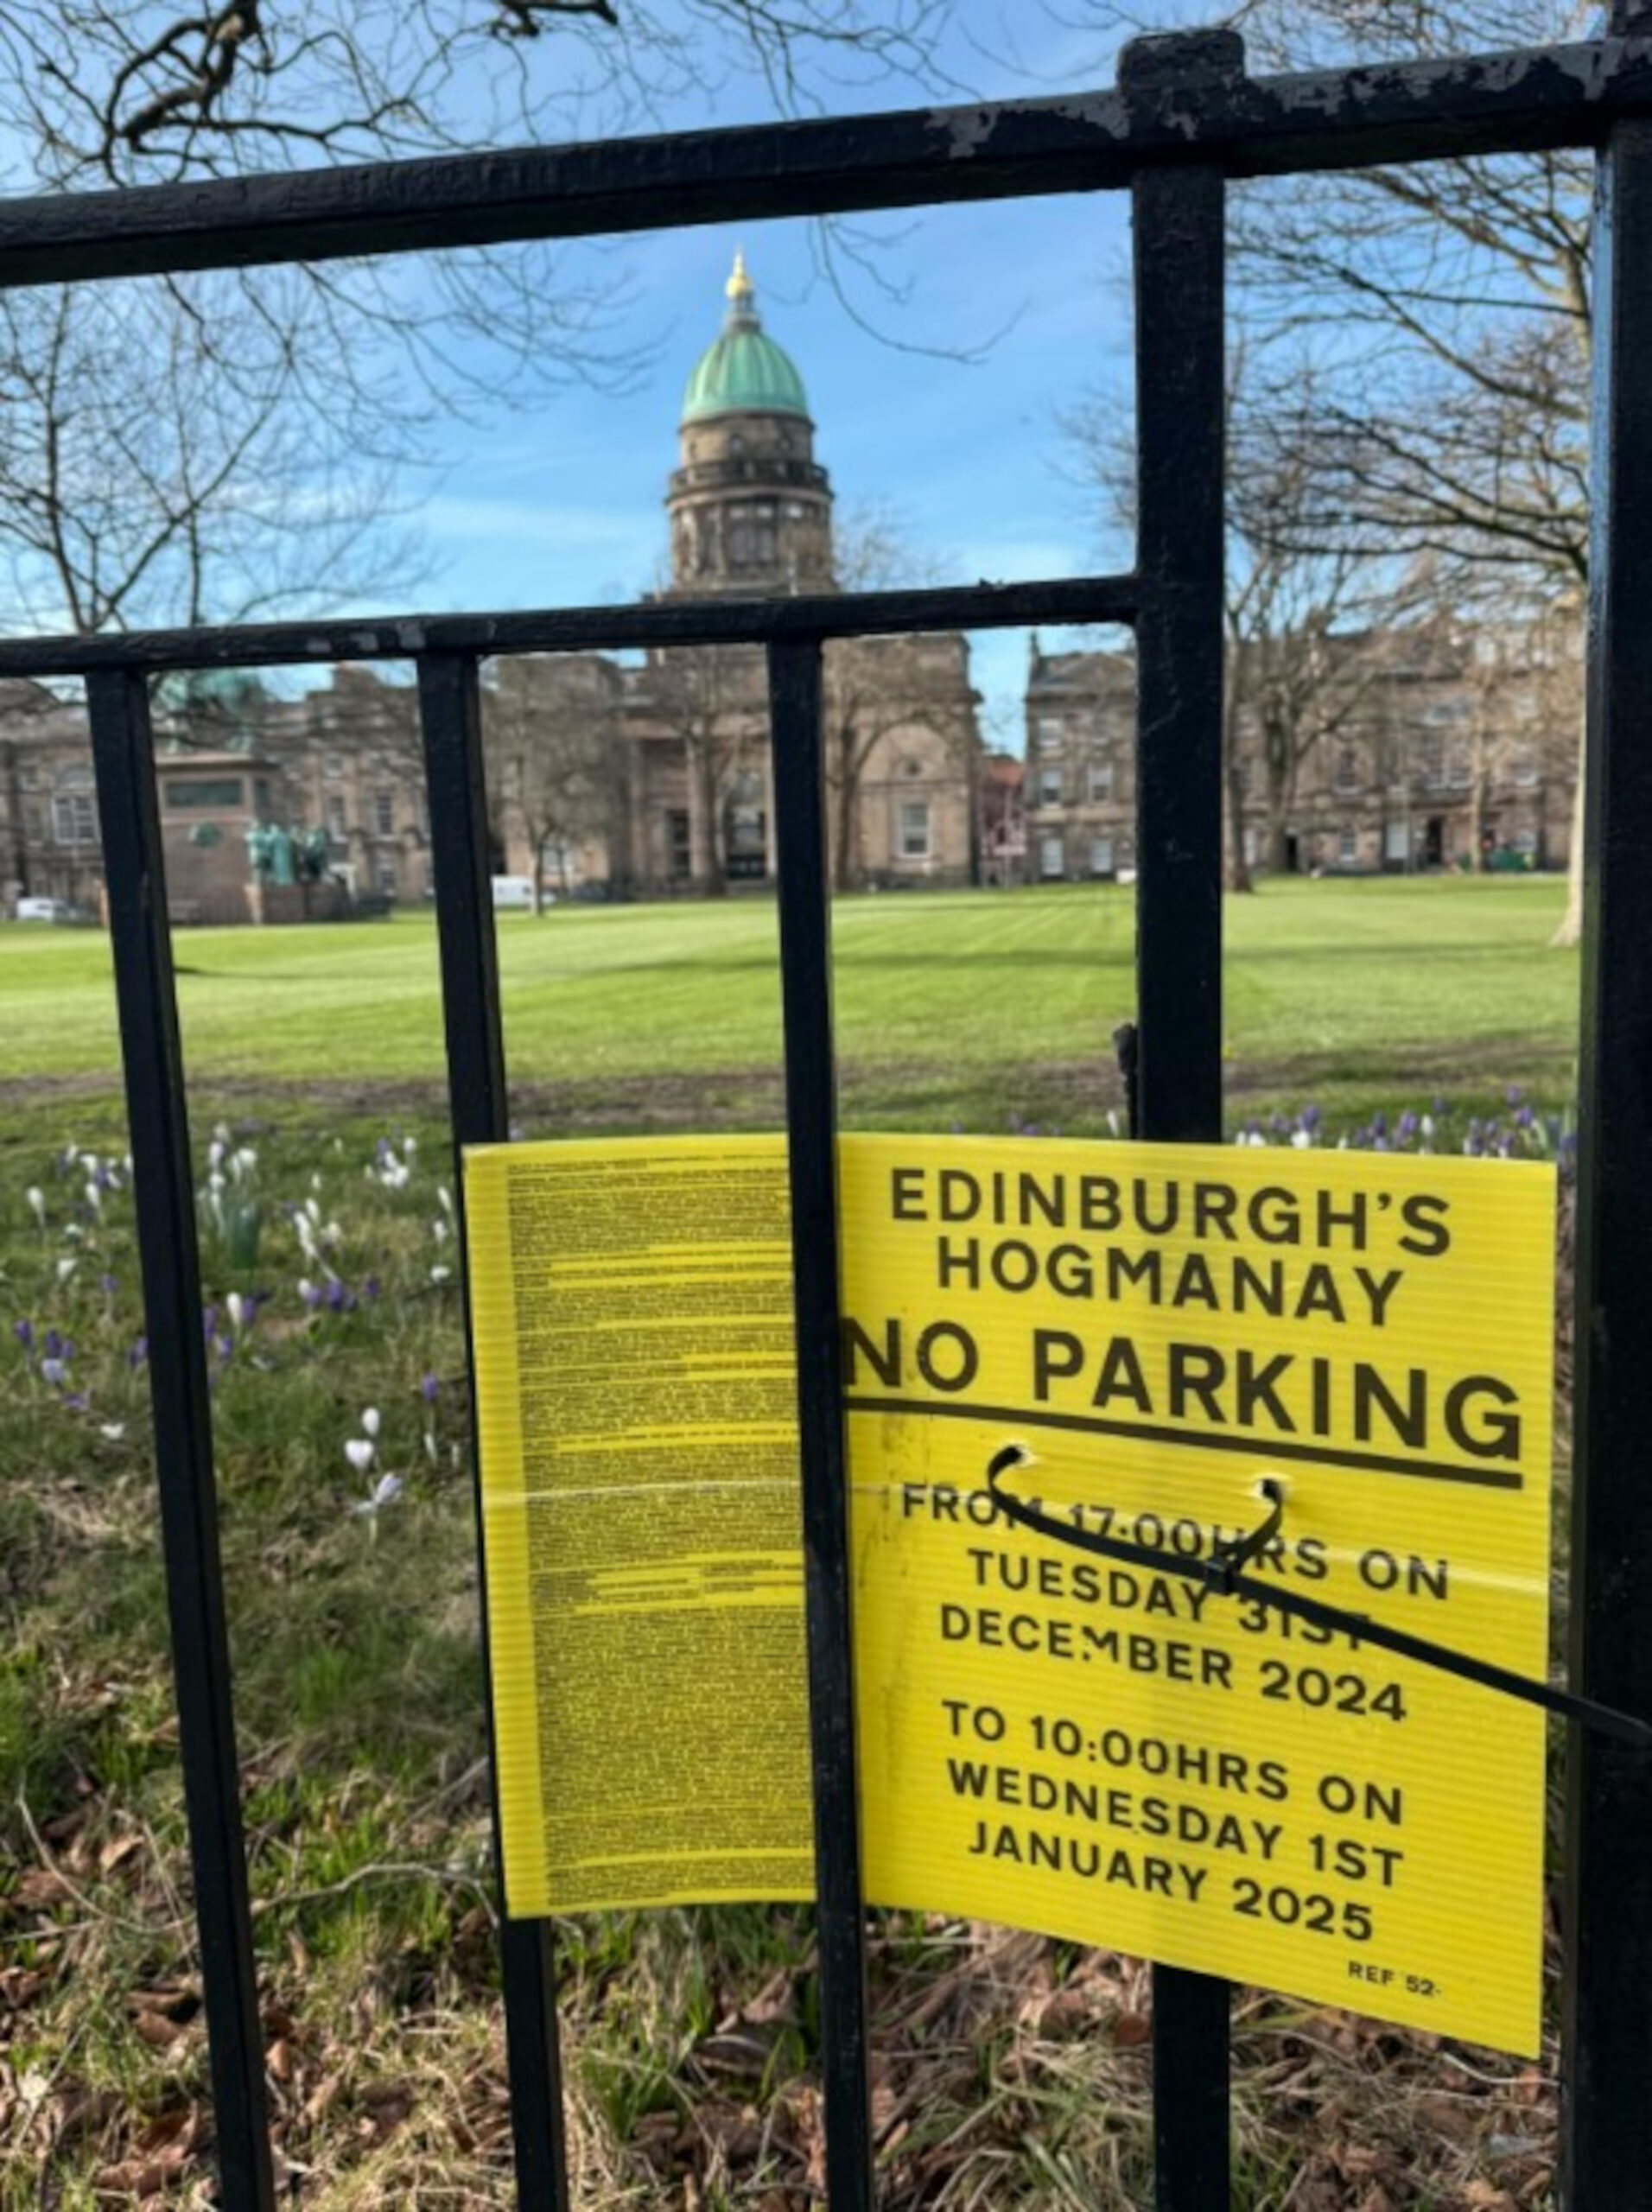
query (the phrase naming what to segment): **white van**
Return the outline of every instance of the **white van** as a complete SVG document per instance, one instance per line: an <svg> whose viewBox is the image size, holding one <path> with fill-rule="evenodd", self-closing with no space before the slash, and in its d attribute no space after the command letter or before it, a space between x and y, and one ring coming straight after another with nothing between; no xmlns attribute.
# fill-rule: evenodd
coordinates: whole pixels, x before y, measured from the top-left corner
<svg viewBox="0 0 1652 2212"><path fill-rule="evenodd" d="M496 875L492 878L492 903L495 911L531 911L533 906L532 879L525 876Z"/></svg>
<svg viewBox="0 0 1652 2212"><path fill-rule="evenodd" d="M20 922L68 923L73 911L67 902L50 897L31 896L18 899L16 910L16 919Z"/></svg>

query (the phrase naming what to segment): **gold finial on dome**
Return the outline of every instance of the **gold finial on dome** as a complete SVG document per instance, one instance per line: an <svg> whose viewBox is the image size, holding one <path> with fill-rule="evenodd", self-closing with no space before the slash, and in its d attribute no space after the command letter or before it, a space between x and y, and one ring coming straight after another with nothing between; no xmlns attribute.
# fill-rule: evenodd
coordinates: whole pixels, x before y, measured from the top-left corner
<svg viewBox="0 0 1652 2212"><path fill-rule="evenodd" d="M749 301L753 296L754 289L747 274L742 249L736 249L732 272L725 285L726 296L730 302L737 304Z"/></svg>

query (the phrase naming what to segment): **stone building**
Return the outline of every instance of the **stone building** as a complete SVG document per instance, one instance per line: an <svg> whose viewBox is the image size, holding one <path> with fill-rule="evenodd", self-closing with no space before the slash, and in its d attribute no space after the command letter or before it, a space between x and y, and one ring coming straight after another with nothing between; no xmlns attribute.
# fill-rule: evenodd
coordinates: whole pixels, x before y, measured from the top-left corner
<svg viewBox="0 0 1652 2212"><path fill-rule="evenodd" d="M1227 839L1237 830L1248 866L1277 873L1406 873L1474 867L1564 869L1569 855L1582 702L1581 645L1576 624L1490 625L1443 619L1327 640L1284 639L1229 664L1236 741L1227 779ZM1134 660L1126 652L1045 653L1033 639L1026 689L1026 789L1028 880L1049 881L1128 876L1134 866Z"/></svg>
<svg viewBox="0 0 1652 2212"><path fill-rule="evenodd" d="M572 876L622 896L716 892L772 880L776 864L766 658L759 647L696 646L653 649L634 664L590 655L533 657L502 664L486 713L501 864L511 874ZM797 368L763 328L742 257L728 280L723 327L691 370L680 412L678 462L666 489L670 600L831 594L837 587L829 477L815 455L815 429ZM835 880L842 887L972 880L975 861L973 795L979 744L966 639L955 634L834 642L823 658L823 724Z"/></svg>
<svg viewBox="0 0 1652 2212"><path fill-rule="evenodd" d="M1441 619L1359 636L1279 639L1233 664L1237 709L1228 810L1252 866L1305 872L1433 869L1469 863L1562 868L1570 836L1581 680L1576 627L1498 626ZM835 641L824 656L823 718L834 880L839 887L1129 878L1136 863L1133 662L1125 652L1047 652L1032 639L1025 700L1025 763L982 753L964 636ZM536 879L557 895L662 896L761 887L776 868L765 658L758 648L675 648L621 657L591 653L513 658L484 671L484 722L495 873ZM355 898L418 904L432 893L429 832L415 690L364 667L341 667L300 697L273 697L254 678L204 677L156 706L162 757L202 755L179 780L190 800L165 809L172 902L180 918L229 919L248 907L240 867L250 818L325 834L327 873ZM836 591L832 493L798 370L762 326L750 279L737 256L720 331L689 376L665 497L670 600ZM28 893L95 907L100 858L84 713L40 685L0 683L0 912Z"/></svg>
<svg viewBox="0 0 1652 2212"><path fill-rule="evenodd" d="M485 671L484 719L495 873L537 878L551 892L651 896L760 885L775 873L766 664L760 648L696 646L620 658L590 653L514 658ZM161 721L168 741L247 754L237 807L200 819L169 855L171 899L180 918L228 918L245 905L220 880L244 839L252 782L272 823L326 832L328 871L355 896L416 903L431 893L429 839L415 691L365 668L336 667L320 688L279 700L250 680L194 690ZM666 497L670 600L836 591L831 493L798 370L762 327L751 281L737 256L721 328L689 377ZM835 642L825 653L823 707L835 879L840 886L969 882L977 873L976 709L965 638L952 634ZM0 868L10 898L39 889L88 903L95 895L98 854L84 717L36 686L11 685L0 696Z"/></svg>

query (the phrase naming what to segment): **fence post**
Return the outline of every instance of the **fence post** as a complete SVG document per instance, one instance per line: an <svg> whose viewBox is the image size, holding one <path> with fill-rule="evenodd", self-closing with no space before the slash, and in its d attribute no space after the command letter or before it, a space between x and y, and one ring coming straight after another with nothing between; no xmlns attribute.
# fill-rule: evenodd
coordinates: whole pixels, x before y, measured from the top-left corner
<svg viewBox="0 0 1652 2212"><path fill-rule="evenodd" d="M461 1171L464 1145L506 1141L509 1127L491 879L477 667L470 655L431 652L419 658L417 680L434 870L455 1166ZM553 1936L550 1921L503 1919L499 1934L517 2196L521 2212L567 2212L569 2197ZM481 1604L482 1680L486 1708L493 1855L503 1910L503 1866L487 1637L480 1468L473 1408L472 1459ZM462 1171L454 1185L464 1251Z"/></svg>
<svg viewBox="0 0 1652 2212"><path fill-rule="evenodd" d="M87 695L126 1093L182 1770L200 1940L217 2154L226 2212L273 2212L275 2201L224 1598L192 1173L147 681L141 671L118 668L88 677Z"/></svg>
<svg viewBox="0 0 1652 2212"><path fill-rule="evenodd" d="M1652 1716L1652 1361L1647 1355L1652 1306L1652 121L1638 118L1614 124L1599 162L1593 266L1593 379L1585 771L1583 988L1577 1205L1575 1376L1570 1672L1573 1689L1641 1716ZM1566 1963L1561 2202L1573 2212L1652 2204L1652 1758L1573 1726L1566 1751ZM1618 0L1612 30L1652 34L1649 0Z"/></svg>
<svg viewBox="0 0 1652 2212"><path fill-rule="evenodd" d="M826 2197L832 2212L870 2212L874 2194L863 1901L860 1856L851 1628L848 1480L842 1374L828 860L821 728L821 644L815 638L771 644L768 657L778 892L814 1810Z"/></svg>
<svg viewBox="0 0 1652 2212"><path fill-rule="evenodd" d="M1221 1138L1222 767L1224 406L1224 178L1216 167L1191 165L1141 170L1133 184L1137 397L1138 563L1142 594L1137 628L1137 1011L1133 1124L1143 1140L1217 1141ZM1160 1966L1153 1973L1153 2031L1157 2212L1221 2212L1229 2201L1229 1989L1222 1980ZM1219 31L1141 39L1124 48L1118 74L1133 117L1164 99L1186 107L1220 101L1243 77L1243 44L1236 34Z"/></svg>

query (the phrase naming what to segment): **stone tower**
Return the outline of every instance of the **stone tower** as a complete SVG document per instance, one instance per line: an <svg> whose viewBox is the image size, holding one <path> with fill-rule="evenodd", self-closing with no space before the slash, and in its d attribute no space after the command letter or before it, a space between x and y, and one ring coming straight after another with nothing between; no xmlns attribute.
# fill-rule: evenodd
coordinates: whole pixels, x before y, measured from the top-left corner
<svg viewBox="0 0 1652 2212"><path fill-rule="evenodd" d="M672 595L742 595L820 593L833 590L829 485L826 473L813 459L813 432L801 379L790 358L762 329L742 255L738 254L725 289L728 302L721 334L697 362L687 385L680 422L680 457L668 493Z"/></svg>

